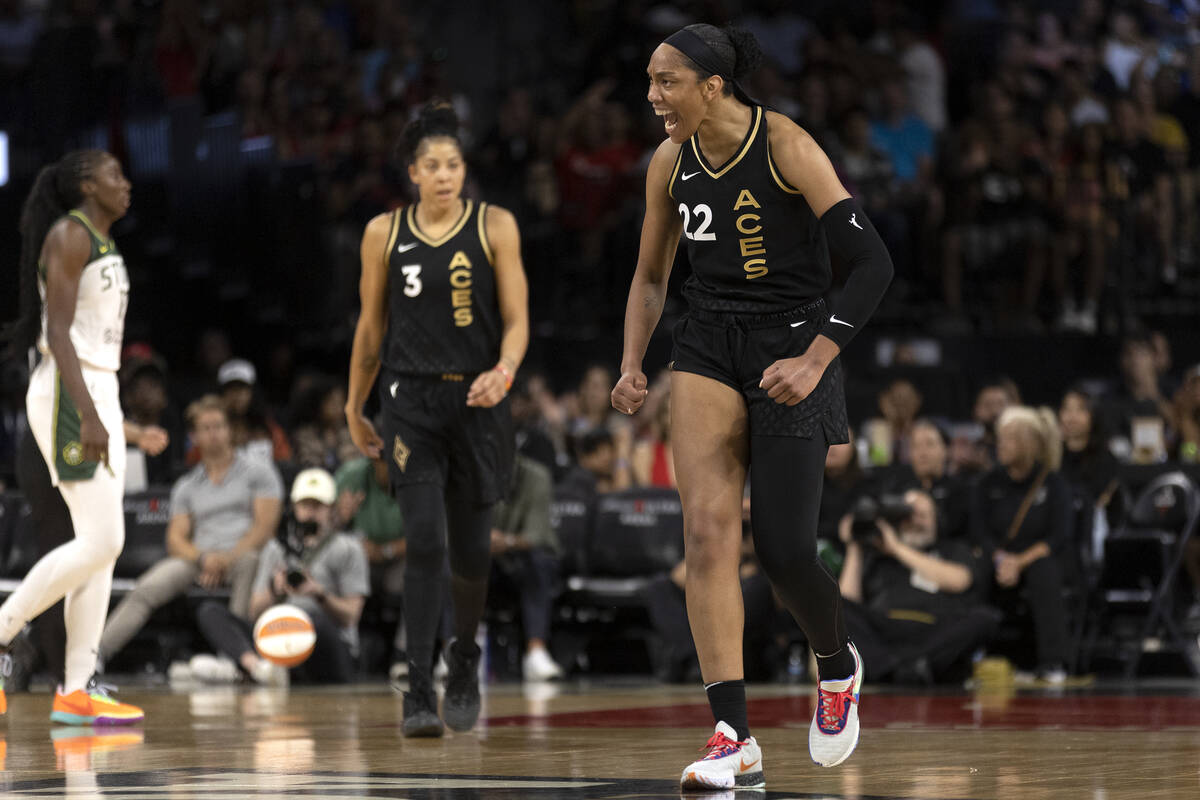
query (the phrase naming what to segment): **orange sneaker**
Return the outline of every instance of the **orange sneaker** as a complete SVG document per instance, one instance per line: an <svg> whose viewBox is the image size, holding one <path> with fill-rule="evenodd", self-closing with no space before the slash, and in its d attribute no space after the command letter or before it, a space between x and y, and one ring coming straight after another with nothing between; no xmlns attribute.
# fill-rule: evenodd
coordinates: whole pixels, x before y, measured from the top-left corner
<svg viewBox="0 0 1200 800"><path fill-rule="evenodd" d="M57 690L50 717L51 721L72 725L101 725L128 724L140 722L144 719L144 712L136 706L118 702L109 695L107 688L99 684L93 684L84 690L79 690L63 695L61 686Z"/></svg>

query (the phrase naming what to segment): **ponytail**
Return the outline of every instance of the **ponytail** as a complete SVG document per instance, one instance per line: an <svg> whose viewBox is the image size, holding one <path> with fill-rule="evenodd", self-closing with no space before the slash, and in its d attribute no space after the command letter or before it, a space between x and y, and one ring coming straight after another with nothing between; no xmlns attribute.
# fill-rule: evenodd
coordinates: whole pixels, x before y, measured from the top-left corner
<svg viewBox="0 0 1200 800"><path fill-rule="evenodd" d="M19 285L19 309L17 319L7 326L0 336L8 342L8 356L20 357L35 344L41 330L41 301L38 288L38 264L45 239L55 221L83 202L83 195L80 186L99 162L105 152L97 150L81 150L68 153L59 161L45 167L40 171L22 208L19 225L22 242L18 263Z"/></svg>

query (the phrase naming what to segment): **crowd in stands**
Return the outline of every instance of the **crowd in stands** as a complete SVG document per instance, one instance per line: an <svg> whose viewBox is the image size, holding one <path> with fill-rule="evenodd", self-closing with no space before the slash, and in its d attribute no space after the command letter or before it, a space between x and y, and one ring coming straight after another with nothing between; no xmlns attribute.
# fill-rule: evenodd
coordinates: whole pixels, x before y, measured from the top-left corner
<svg viewBox="0 0 1200 800"><path fill-rule="evenodd" d="M454 101L469 145L471 190L514 211L522 227L535 324L584 331L617 322L636 249L643 169L662 134L643 97L645 58L667 32L694 20L731 19L759 36L768 61L749 82L750 93L798 121L824 148L883 236L897 266L897 283L882 311L885 317L950 332L984 329L1098 331L1107 307L1113 330L1135 297L1192 297L1197 268L1197 190L1200 184L1200 10L1180 0L873 3L856 6L759 0L507 4L507 23L467 30L449 15L388 0L229 3L171 0L154 5L3 0L0 16L6 98L0 117L40 145L55 146L93 125L118 155L138 146L122 137L122 123L190 102L199 114L237 119L244 147L269 151L278 163L310 165L323 219L322 252L306 256L333 265L327 299L344 323L353 309L358 237L369 218L412 199L405 170L393 157L401 128L419 104L437 95ZM210 254L243 263L240 253Z"/></svg>
<svg viewBox="0 0 1200 800"><path fill-rule="evenodd" d="M821 144L890 247L898 275L878 320L952 335L977 328L1097 333L1110 311L1140 293L1185 296L1197 273L1197 193L1200 183L1200 13L1191 2L881 2L866 4L739 2L501 4L513 21L485 76L455 67L476 34L395 0L331 0L290 3L166 0L160 4L0 0L0 118L59 146L99 123L122 154L121 121L183 103L198 104L204 115L234 114L244 143L266 146L280 162L312 165L321 204L323 253L346 284L323 287L346 320L352 314L359 239L366 220L411 199L406 174L391 156L413 108L435 96L453 100L469 143L471 191L514 210L521 225L535 331L618 329L636 248L644 167L662 132L643 99L645 58L666 33L692 21L732 18L755 33L768 57L748 91L799 122ZM932 416L914 382L899 375L878 394L878 414L858 421L855 443L830 448L821 516L822 559L840 578L852 628L874 677L926 681L950 677L1031 603L1079 589L1077 554L1098 530L1119 527L1130 499L1121 464L1200 459L1200 367L1173 372L1167 336L1126 336L1113 372L1061 391L1053 420L1020 404L1024 388L1001 376L977 386L973 404ZM344 371L292 363L290 350L241 352L215 328L198 335L195 356L130 342L120 375L128 418L167 431L170 444L159 455L132 454L129 491L174 486L164 559L123 598L104 635L108 660L161 606L190 587L216 591L199 622L221 659L199 661L198 674L280 679L246 651L242 628L256 591L292 589L242 557L273 542L297 473L315 467L335 476L330 527L356 532L367 579L352 565L308 593L366 597L361 626L384 626L392 663L402 664L403 523L386 490L386 464L356 454L343 421ZM656 377L645 409L631 421L610 409L611 368L599 363L569 378L525 369L511 395L521 460L514 492L495 518L493 587L516 599L524 675L551 679L574 667L551 658L557 604L571 560L552 523L552 503L674 484L667 376ZM758 675L784 678L804 672L799 633L779 610L748 552L742 572ZM668 680L696 673L682 609L682 564L644 588L649 616L663 642L654 667ZM1038 671L1057 681L1070 666L1071 605L1035 602L1031 624ZM0 483L12 488L27 376L21 364L0 368ZM224 470L244 469L239 518L207 527L203 494ZM1200 593L1200 549L1186 563L1189 584ZM908 510L902 516L879 509L897 496ZM330 622L348 632L357 613Z"/></svg>
<svg viewBox="0 0 1200 800"><path fill-rule="evenodd" d="M1103 560L1103 539L1122 524L1136 489L1123 474L1124 465L1188 466L1200 462L1200 365L1176 374L1164 338L1149 333L1127 336L1109 375L1063 387L1057 409L1022 406L1022 388L1004 376L982 382L971 405L951 415L927 414L920 391L907 377L888 381L878 393L878 415L858 421L853 442L830 447L820 519L820 556L842 584L850 627L877 679L932 681L956 676L1008 626L1025 626L1039 674L1060 681L1075 663L1081 594ZM296 596L295 588L281 582L282 555L264 555L286 539L280 532L294 523L292 479L318 473L329 485L322 524L347 534L357 556L332 562L323 578L300 593L356 602L356 608L325 609L329 629L346 645L341 657L322 659L324 679L354 679L358 621L386 640L394 679L403 677L402 594L405 548L403 519L389 492L386 461L365 459L347 444L341 377L310 373L297 377L292 408L267 405L253 363L234 357L219 365L199 398L179 397L166 362L144 343L128 345L121 383L131 418L167 429L171 446L154 459L131 447L130 460L145 460L145 469L130 469L131 494L151 486L172 487L162 559L141 575L112 611L101 642L101 659L113 660L162 607L183 595L212 593L195 611L198 627L224 659L201 653L193 669L197 675L279 682L280 676L246 647L241 627L271 597ZM560 540L557 507L566 502L594 507L599 498L673 489L668 374L656 377L645 411L632 419L612 412L607 395L615 376L603 364L584 368L575 389L557 396L536 371L521 375L512 392L519 453L515 480L494 521L492 598L522 639L521 674L531 679L558 678L576 665L559 665L551 655L565 584L587 559L579 539ZM659 677L674 680L696 675L685 612L681 561L643 578L636 591L657 638L651 662ZM743 577L753 661L759 677L794 678L802 634L774 601L747 538ZM1178 590L1195 594L1191 623L1200 622L1200 547L1191 546ZM175 399L187 403L182 426ZM747 531L754 515L746 502Z"/></svg>

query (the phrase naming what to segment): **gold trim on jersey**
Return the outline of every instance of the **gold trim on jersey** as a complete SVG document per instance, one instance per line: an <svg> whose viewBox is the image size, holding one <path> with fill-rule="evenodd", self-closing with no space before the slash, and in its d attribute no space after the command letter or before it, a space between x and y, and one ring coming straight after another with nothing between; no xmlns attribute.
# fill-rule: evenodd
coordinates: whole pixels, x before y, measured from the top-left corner
<svg viewBox="0 0 1200 800"><path fill-rule="evenodd" d="M400 209L395 209L391 214L391 221L388 239L383 254L383 265L385 272L389 269L390 258L398 236L399 226Z"/></svg>
<svg viewBox="0 0 1200 800"><path fill-rule="evenodd" d="M803 193L791 185L783 178L777 169L771 151L768 138L767 155L767 160L770 173L779 187L788 194L800 195Z"/></svg>
<svg viewBox="0 0 1200 800"><path fill-rule="evenodd" d="M105 255L115 246L111 237L107 237L100 234L94 225L82 211L78 209L73 209L69 211L67 216L74 218L86 227L89 231L99 242L99 251L101 255Z"/></svg>
<svg viewBox="0 0 1200 800"><path fill-rule="evenodd" d="M407 221L410 230L419 240L432 247L437 247L447 242L462 230L470 216L473 208L473 200L464 200L464 211L458 221L442 236L435 240L429 237L421 231L415 217L416 204L408 207Z"/></svg>
<svg viewBox="0 0 1200 800"><path fill-rule="evenodd" d="M692 145L693 151L701 168L712 178L719 179L742 160L751 147L756 137L762 118L762 107L757 105L754 109L754 119L747 137L740 151L717 171L713 171L702 154L698 142L698 133L693 135L690 140Z"/></svg>
<svg viewBox="0 0 1200 800"><path fill-rule="evenodd" d="M486 215L487 203L481 202L479 207L478 220L478 231L481 244L485 255L489 263L494 266L494 259L493 254L486 232Z"/></svg>
<svg viewBox="0 0 1200 800"><path fill-rule="evenodd" d="M674 166L671 173L668 183L668 194L671 199L675 200L673 192L673 188L681 166L684 149L681 145L678 151Z"/></svg>

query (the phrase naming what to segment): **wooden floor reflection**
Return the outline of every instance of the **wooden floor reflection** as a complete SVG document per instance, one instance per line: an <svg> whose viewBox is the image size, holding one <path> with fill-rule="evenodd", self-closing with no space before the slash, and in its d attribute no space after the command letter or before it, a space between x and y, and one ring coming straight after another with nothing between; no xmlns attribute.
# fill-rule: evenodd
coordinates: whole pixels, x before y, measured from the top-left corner
<svg viewBox="0 0 1200 800"><path fill-rule="evenodd" d="M4 770L0 783L4 797L124 798L186 800L193 798L402 798L452 800L506 798L679 798L675 778L712 728L702 693L696 688L586 686L572 683L561 687L491 687L485 698L485 718L477 731L436 740L404 740L399 734L401 699L383 684L336 690L207 689L188 692L128 688L121 695L146 707L145 725L111 731L50 726L46 694L15 695L1 724ZM985 800L1200 798L1200 689L1183 685L1168 693L1133 687L1100 687L1081 694L863 694L861 746L849 762L830 771L813 766L806 753L811 690L759 686L751 690L751 717L764 752L767 792L738 792L736 797Z"/></svg>

